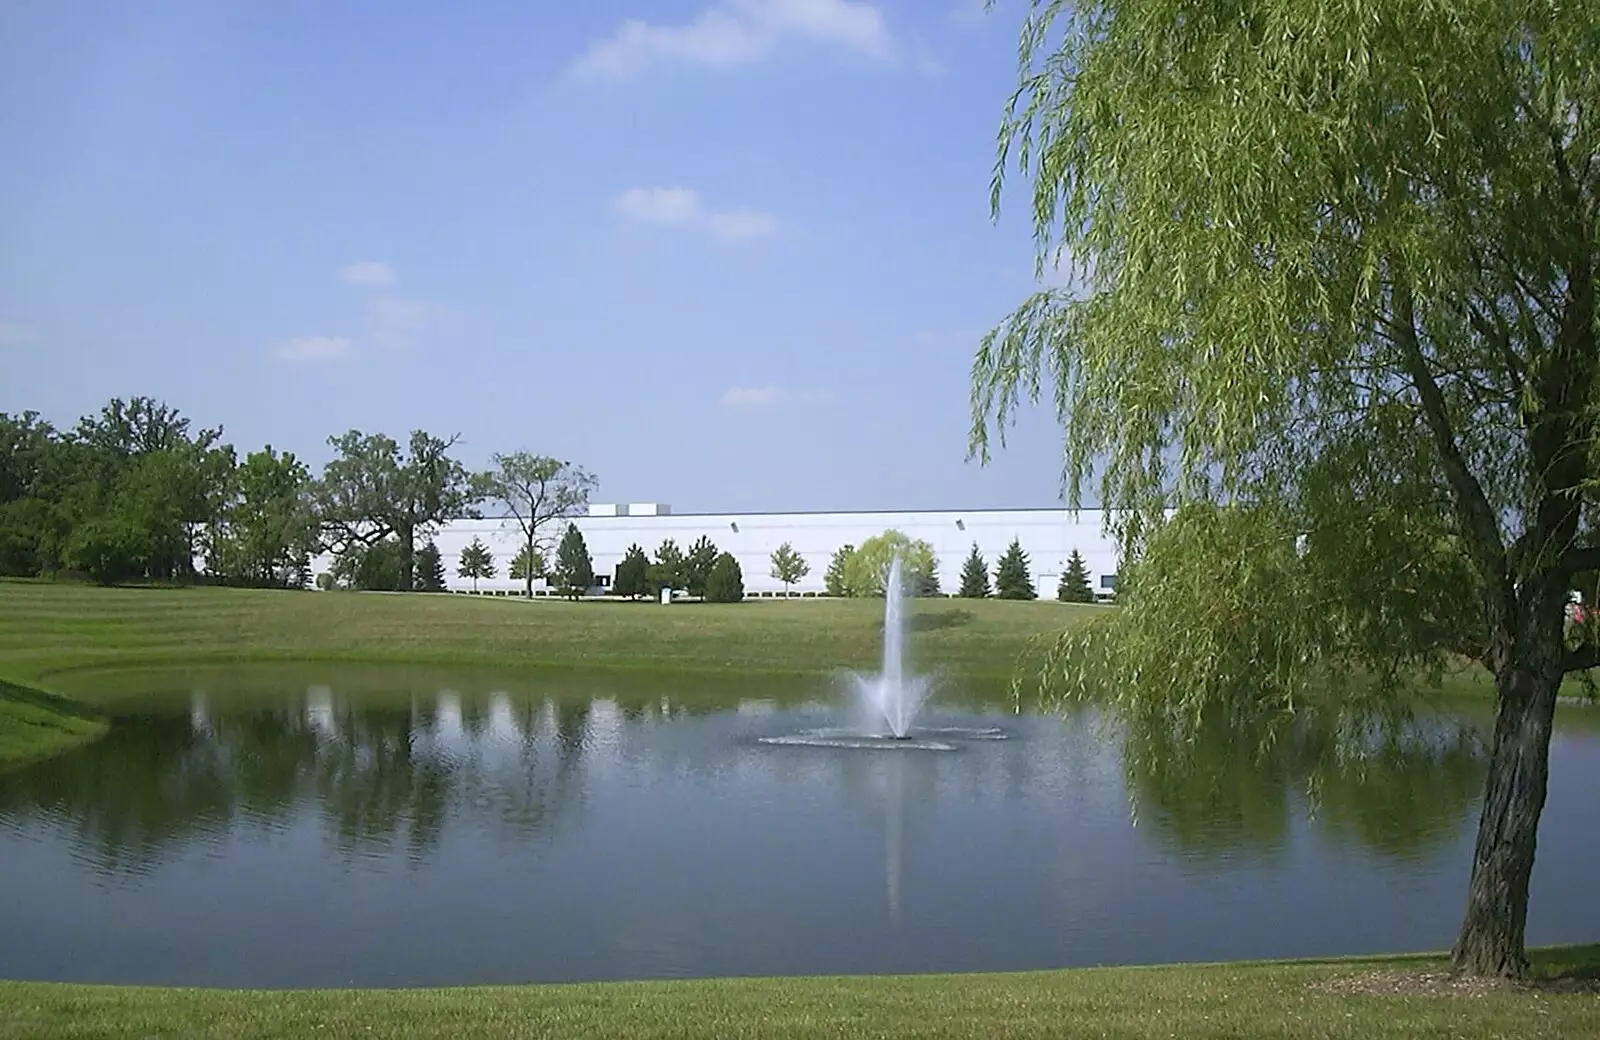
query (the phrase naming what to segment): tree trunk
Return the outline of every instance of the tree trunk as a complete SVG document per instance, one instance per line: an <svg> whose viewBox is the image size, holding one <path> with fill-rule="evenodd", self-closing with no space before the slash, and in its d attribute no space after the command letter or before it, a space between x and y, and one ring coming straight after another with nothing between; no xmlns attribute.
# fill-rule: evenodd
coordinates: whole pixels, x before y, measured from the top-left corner
<svg viewBox="0 0 1600 1040"><path fill-rule="evenodd" d="M1549 744L1557 695L1562 678L1561 643L1546 639L1541 653L1513 652L1496 678L1498 707L1485 792L1470 880L1466 913L1452 952L1452 968L1473 975L1519 977L1526 973L1525 928L1528 897L1539 819L1546 800Z"/></svg>
<svg viewBox="0 0 1600 1040"><path fill-rule="evenodd" d="M400 527L397 531L400 543L400 591L413 591L415 587L414 576L415 528L408 524Z"/></svg>
<svg viewBox="0 0 1600 1040"><path fill-rule="evenodd" d="M533 571L534 547L534 540L531 531L526 544L525 579L525 597L531 599L534 576Z"/></svg>

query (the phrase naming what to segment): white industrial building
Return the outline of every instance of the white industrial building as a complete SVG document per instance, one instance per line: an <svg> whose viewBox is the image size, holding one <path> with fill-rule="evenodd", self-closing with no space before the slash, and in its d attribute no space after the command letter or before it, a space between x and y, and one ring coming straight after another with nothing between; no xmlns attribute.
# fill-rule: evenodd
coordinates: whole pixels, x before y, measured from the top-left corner
<svg viewBox="0 0 1600 1040"><path fill-rule="evenodd" d="M894 511L674 514L668 506L652 503L590 505L588 515L572 518L585 538L601 589L609 586L614 569L632 544L638 544L652 559L663 540L671 539L685 552L702 535L739 560L747 596L782 595L784 585L771 575L771 553L787 541L805 560L811 569L790 592L813 596L822 594L824 574L833 555L842 545L857 545L890 529L930 543L936 555L941 591L951 595L959 588L961 568L975 542L985 559L993 582L994 565L1013 539L1018 539L1029 558L1031 576L1041 598L1054 598L1058 579L1072 550L1083 556L1095 594L1109 597L1115 585L1117 558L1114 542L1104 531L1101 510L1072 511L1061 507L1001 510ZM444 561L448 585L453 590L471 590L472 582L456 575L460 552L477 537L494 555L497 577L478 581L478 590L500 595L521 591L523 583L509 578L510 563L524 542L521 530L512 517L449 521L432 536ZM554 544L565 530L565 521L553 521L539 532L547 561L553 564ZM326 570L331 561L321 560L316 570Z"/></svg>

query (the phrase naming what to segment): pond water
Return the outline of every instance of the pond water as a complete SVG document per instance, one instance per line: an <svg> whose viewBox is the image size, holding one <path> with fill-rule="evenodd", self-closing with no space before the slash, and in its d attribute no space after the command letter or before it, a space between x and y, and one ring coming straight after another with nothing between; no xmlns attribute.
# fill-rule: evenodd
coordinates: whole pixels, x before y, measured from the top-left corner
<svg viewBox="0 0 1600 1040"><path fill-rule="evenodd" d="M1143 769L1125 766L1122 742L1092 720L932 704L921 717L926 747L857 748L764 742L841 725L842 713L813 690L729 701L674 689L608 690L576 678L556 689L335 673L170 679L166 710L121 719L102 742L0 778L0 978L230 986L389 986L697 976L1034 969L1077 965L1341 954L1447 948L1459 919L1484 768L1482 744L1450 718L1435 718L1369 761L1323 771L1314 809L1305 792L1316 752L1288 750L1261 764L1223 737ZM1600 787L1600 728L1584 707L1561 711L1530 907L1529 942L1589 941L1600 933L1592 870L1600 855L1592 793Z"/></svg>

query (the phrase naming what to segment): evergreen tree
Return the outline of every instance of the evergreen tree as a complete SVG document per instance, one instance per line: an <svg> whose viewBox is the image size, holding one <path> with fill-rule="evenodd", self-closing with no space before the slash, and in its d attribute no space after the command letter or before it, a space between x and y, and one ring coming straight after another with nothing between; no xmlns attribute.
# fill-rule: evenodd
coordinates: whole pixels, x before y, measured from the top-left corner
<svg viewBox="0 0 1600 1040"><path fill-rule="evenodd" d="M684 559L682 578L685 590L692 596L704 597L707 583L712 568L719 558L719 551L707 536L702 535L691 547Z"/></svg>
<svg viewBox="0 0 1600 1040"><path fill-rule="evenodd" d="M459 557L458 576L472 579L474 592L478 589L479 578L494 578L496 571L492 554L476 536L471 543L463 549Z"/></svg>
<svg viewBox="0 0 1600 1040"><path fill-rule="evenodd" d="M434 541L430 539L418 550L415 563L414 587L417 592L443 592L446 588L446 575L440 552Z"/></svg>
<svg viewBox="0 0 1600 1040"><path fill-rule="evenodd" d="M661 590L665 588L677 589L683 587L682 578L685 563L683 554L673 539L668 538L663 541L656 551L655 561L647 568L647 585L650 596L659 596Z"/></svg>
<svg viewBox="0 0 1600 1040"><path fill-rule="evenodd" d="M553 577L556 585L563 595L575 600L585 595L594 584L593 564L585 540L576 525L569 523L558 549L556 567Z"/></svg>
<svg viewBox="0 0 1600 1040"><path fill-rule="evenodd" d="M650 562L640 545L632 544L614 570L612 592L617 595L635 598L647 592L647 579Z"/></svg>
<svg viewBox="0 0 1600 1040"><path fill-rule="evenodd" d="M963 565L959 595L964 598L986 598L992 593L986 562L974 541L971 552Z"/></svg>
<svg viewBox="0 0 1600 1040"><path fill-rule="evenodd" d="M531 590L531 580L545 577L546 567L542 554L535 548L531 548L525 544L519 549L510 566L509 577L513 580L525 582L525 590Z"/></svg>
<svg viewBox="0 0 1600 1040"><path fill-rule="evenodd" d="M927 570L919 572L914 575L912 594L919 597L933 597L941 595L942 593L937 567L935 566Z"/></svg>
<svg viewBox="0 0 1600 1040"><path fill-rule="evenodd" d="M1057 592L1058 600L1071 603L1094 603L1094 597L1086 565L1078 551L1074 549L1071 553L1064 572L1061 576Z"/></svg>
<svg viewBox="0 0 1600 1040"><path fill-rule="evenodd" d="M843 598L852 595L848 580L848 573L855 550L853 545L848 544L843 546L832 555L824 577L825 592L829 597Z"/></svg>
<svg viewBox="0 0 1600 1040"><path fill-rule="evenodd" d="M996 597L1003 599L1022 600L1034 600L1037 595L1031 582L1027 554L1022 550L1019 539L1014 539L997 563L995 578Z"/></svg>
<svg viewBox="0 0 1600 1040"><path fill-rule="evenodd" d="M706 602L719 603L731 603L740 602L744 596L744 591L741 568L736 559L731 553L723 552L717 556L707 577L704 597Z"/></svg>
<svg viewBox="0 0 1600 1040"><path fill-rule="evenodd" d="M810 571L810 566L800 554L794 550L791 543L785 542L772 553L770 576L784 584L785 595L788 596L790 587L804 578Z"/></svg>

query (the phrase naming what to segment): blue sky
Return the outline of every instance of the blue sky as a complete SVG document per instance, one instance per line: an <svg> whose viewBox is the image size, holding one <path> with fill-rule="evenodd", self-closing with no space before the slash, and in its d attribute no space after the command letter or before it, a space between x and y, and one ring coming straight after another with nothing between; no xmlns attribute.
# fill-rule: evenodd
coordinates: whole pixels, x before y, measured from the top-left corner
<svg viewBox="0 0 1600 1040"><path fill-rule="evenodd" d="M156 0L130 5L10 0L0 13L0 411L36 410L63 426L117 394L159 396L247 451L268 442L321 465L327 435L349 429L460 434L462 460L481 467L492 451L525 449L579 461L600 477L599 501L663 501L680 511L1025 506L1057 503L1059 440L1043 410L1026 417L989 468L965 462L969 367L977 339L1035 286L1024 182L1016 178L998 226L987 211L995 131L1015 77L1015 41L1026 4L1010 0L983 16L980 0L612 0L427 4L412 0Z"/></svg>

